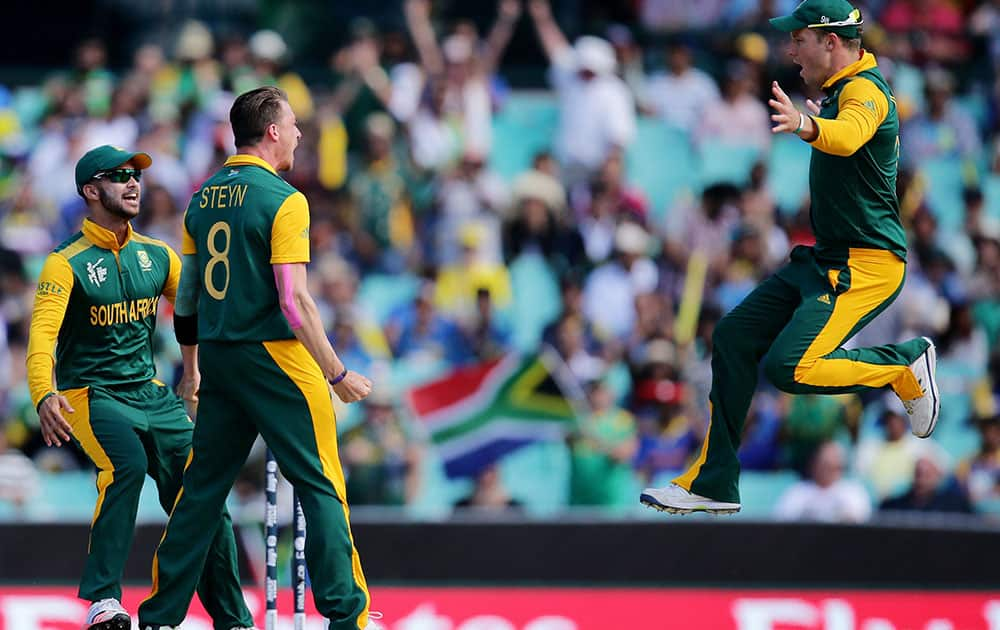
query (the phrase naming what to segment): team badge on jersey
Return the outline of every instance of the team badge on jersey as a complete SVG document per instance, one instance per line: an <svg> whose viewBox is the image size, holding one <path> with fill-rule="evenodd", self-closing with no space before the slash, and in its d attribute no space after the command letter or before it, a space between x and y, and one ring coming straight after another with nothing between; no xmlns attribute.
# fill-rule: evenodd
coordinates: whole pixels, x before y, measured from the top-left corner
<svg viewBox="0 0 1000 630"><path fill-rule="evenodd" d="M152 262L145 250L137 250L137 256L138 262L140 266L143 271L150 271L152 268Z"/></svg>

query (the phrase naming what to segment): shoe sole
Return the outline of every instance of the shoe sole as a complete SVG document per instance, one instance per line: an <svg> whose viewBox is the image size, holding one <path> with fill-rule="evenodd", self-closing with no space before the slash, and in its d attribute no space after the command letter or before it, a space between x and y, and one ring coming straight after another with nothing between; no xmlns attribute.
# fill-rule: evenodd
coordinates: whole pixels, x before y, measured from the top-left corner
<svg viewBox="0 0 1000 630"><path fill-rule="evenodd" d="M933 411L931 422L926 432L913 434L920 438L927 438L932 434L935 428L939 417L940 407L940 399L935 377L936 363L936 348L933 342L927 337L923 337L930 345L923 355L927 369L929 382L929 389L932 397Z"/></svg>
<svg viewBox="0 0 1000 630"><path fill-rule="evenodd" d="M132 622L130 616L124 613L119 613L110 619L92 624L88 626L87 630L131 630Z"/></svg>
<svg viewBox="0 0 1000 630"><path fill-rule="evenodd" d="M697 506L690 508L682 508L671 506L663 505L647 494L640 495L640 502L646 506L661 512L665 512L678 515L685 515L697 512L718 515L732 515L740 511L741 508L709 508L706 506Z"/></svg>

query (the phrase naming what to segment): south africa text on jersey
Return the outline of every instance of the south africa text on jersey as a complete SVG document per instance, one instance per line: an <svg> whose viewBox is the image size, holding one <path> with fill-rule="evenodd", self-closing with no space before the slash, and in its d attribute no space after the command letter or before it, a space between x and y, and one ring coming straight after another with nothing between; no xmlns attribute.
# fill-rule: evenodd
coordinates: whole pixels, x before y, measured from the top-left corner
<svg viewBox="0 0 1000 630"><path fill-rule="evenodd" d="M156 313L159 297L155 297L127 300L107 305L91 305L90 310L90 325L95 326L110 326L138 321Z"/></svg>
<svg viewBox="0 0 1000 630"><path fill-rule="evenodd" d="M200 207L224 208L229 207L241 207L244 202L248 187L246 184L237 184L235 185L217 185L207 186L201 190L200 197L201 195Z"/></svg>

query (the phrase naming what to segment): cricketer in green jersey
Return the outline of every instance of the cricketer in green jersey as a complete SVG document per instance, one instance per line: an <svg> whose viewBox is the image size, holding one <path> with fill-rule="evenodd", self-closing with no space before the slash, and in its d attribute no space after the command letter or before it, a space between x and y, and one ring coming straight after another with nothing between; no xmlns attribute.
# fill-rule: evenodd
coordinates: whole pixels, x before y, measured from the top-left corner
<svg viewBox="0 0 1000 630"><path fill-rule="evenodd" d="M91 212L82 229L56 248L45 261L38 284L30 328L27 361L29 388L38 412L44 441L54 447L74 439L97 467L97 498L79 596L92 602L85 626L92 630L128 630L132 620L120 604L122 571L131 547L140 492L147 473L156 482L161 506L169 513L180 488L183 469L190 451L193 426L180 399L163 383L155 379L152 342L160 296L174 303L181 266L180 258L164 243L134 232L129 221L139 214L142 171L151 165L150 156L104 145L87 152L76 165L76 185ZM210 530L211 560L197 575L199 595L219 630L251 626L253 620L244 602L237 574L235 541L228 513L223 513ZM197 380L197 373L186 372L184 382Z"/></svg>
<svg viewBox="0 0 1000 630"><path fill-rule="evenodd" d="M177 626L184 620L195 588L195 578L210 549L200 533L218 519L226 498L258 435L262 436L298 494L307 524L305 555L317 610L329 620L329 630L356 630L379 627L370 620L370 596L350 528L344 475L339 460L331 388L345 403L360 400L371 392L371 381L345 367L329 343L307 285L306 265L309 261L309 208L305 197L277 173L291 170L300 133L285 94L276 88L264 87L240 95L229 112L238 151L194 193L185 214L182 271L175 312L175 325L182 348L197 345L201 375L198 420L194 433L192 455L178 500L153 561L153 591L139 608L140 627L152 629Z"/></svg>
<svg viewBox="0 0 1000 630"><path fill-rule="evenodd" d="M648 488L639 496L642 503L674 514L701 511L732 514L740 509L738 451L746 416L756 387L759 362L767 355L763 371L778 388L786 392L836 394L891 387L909 411L912 433L925 438L933 431L940 407L935 377L936 349L927 337L870 348L844 349L843 344L886 308L901 291L905 275L906 244L896 194L899 125L895 101L873 55L860 48L862 14L845 0L805 0L788 16L771 19L773 26L791 34L790 54L806 83L826 93L820 105L808 101L809 114L799 112L776 82L772 85L773 133L793 133L813 146L810 165L811 221L817 244L793 248L789 262L719 321L713 335L711 419L700 454L688 470L665 488Z"/></svg>

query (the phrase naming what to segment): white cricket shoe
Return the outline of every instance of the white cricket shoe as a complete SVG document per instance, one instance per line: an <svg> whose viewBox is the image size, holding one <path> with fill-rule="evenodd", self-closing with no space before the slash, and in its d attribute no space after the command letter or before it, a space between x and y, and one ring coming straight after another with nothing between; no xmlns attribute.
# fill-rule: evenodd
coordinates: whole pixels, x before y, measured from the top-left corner
<svg viewBox="0 0 1000 630"><path fill-rule="evenodd" d="M364 630L386 630L388 629L376 620L381 620L383 617L383 613L375 611L370 611L368 624L366 625Z"/></svg>
<svg viewBox="0 0 1000 630"><path fill-rule="evenodd" d="M902 401L910 420L911 432L918 437L923 438L930 436L934 429L939 416L940 406L940 397L935 378L936 366L936 347L928 337L923 337L929 344L927 350L918 357L909 367L923 390L922 396L911 400Z"/></svg>
<svg viewBox="0 0 1000 630"><path fill-rule="evenodd" d="M363 630L387 630L386 627L376 621L382 619L383 615L381 612L373 611L369 611L369 620ZM328 630L329 626L329 619L325 619L324 629Z"/></svg>
<svg viewBox="0 0 1000 630"><path fill-rule="evenodd" d="M674 514L688 514L694 512L704 512L712 514L730 515L740 511L741 505L737 503L720 502L692 493L673 483L664 488L646 488L640 496L640 502L652 508Z"/></svg>
<svg viewBox="0 0 1000 630"><path fill-rule="evenodd" d="M92 603L89 609L85 626L86 630L131 630L131 618L129 614L116 598L107 598Z"/></svg>

